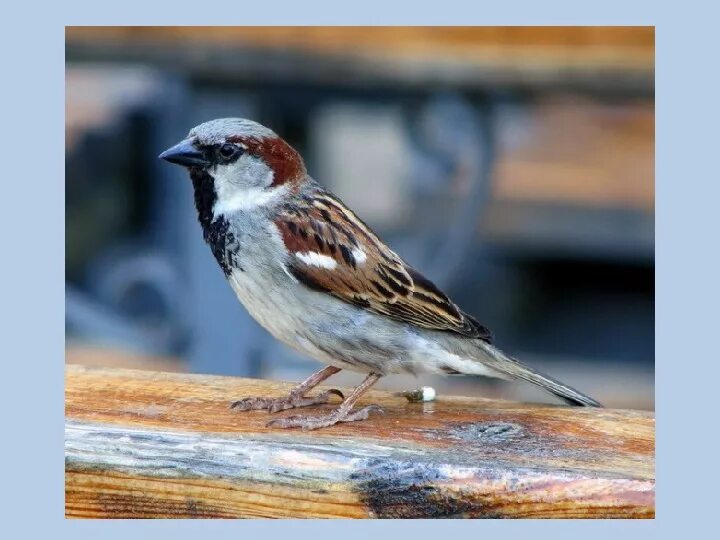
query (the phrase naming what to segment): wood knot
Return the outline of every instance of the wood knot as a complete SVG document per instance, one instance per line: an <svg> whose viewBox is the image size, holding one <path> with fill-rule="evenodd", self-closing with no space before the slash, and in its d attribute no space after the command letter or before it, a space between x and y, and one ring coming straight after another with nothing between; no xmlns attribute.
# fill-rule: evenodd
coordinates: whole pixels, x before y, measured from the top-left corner
<svg viewBox="0 0 720 540"><path fill-rule="evenodd" d="M453 423L448 431L448 435L453 438L470 442L476 442L497 443L502 442L522 436L524 431L523 427L517 424L508 422L488 422L474 423Z"/></svg>

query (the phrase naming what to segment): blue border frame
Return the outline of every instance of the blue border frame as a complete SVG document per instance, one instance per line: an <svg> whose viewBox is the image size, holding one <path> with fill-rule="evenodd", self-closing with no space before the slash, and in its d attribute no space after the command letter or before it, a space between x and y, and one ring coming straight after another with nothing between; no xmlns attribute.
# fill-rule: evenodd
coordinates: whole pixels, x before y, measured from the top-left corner
<svg viewBox="0 0 720 540"><path fill-rule="evenodd" d="M716 423L703 417L713 410L703 404L717 392L718 353L714 339L717 332L718 262L717 247L719 184L715 158L717 152L717 61L705 56L718 49L714 15L699 2L685 1L672 11L654 2L605 1L588 5L575 1L476 2L449 0L422 10L417 3L368 0L359 3L311 2L256 4L218 0L210 6L182 0L155 4L130 0L121 3L63 2L48 6L31 3L4 8L7 22L26 14L25 20L9 23L2 35L5 64L2 145L6 159L3 177L3 245L6 263L2 267L5 355L4 369L5 433L1 447L6 474L3 496L4 531L11 537L125 538L137 533L196 540L198 534L237 538L290 533L300 538L334 534L343 539L366 538L369 532L430 537L440 534L521 535L535 539L633 537L688 534L713 518L715 483L709 480L718 448L711 441ZM64 219L64 100L64 24L381 24L489 25L606 24L656 25L657 83L656 194L656 363L659 478L656 521L488 521L278 522L76 521L63 519L63 475Z"/></svg>

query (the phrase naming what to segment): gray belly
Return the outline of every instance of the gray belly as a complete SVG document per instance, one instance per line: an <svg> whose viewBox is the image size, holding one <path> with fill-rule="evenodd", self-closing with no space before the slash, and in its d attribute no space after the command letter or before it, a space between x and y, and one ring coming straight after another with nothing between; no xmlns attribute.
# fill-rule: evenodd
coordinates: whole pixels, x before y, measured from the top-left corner
<svg viewBox="0 0 720 540"><path fill-rule="evenodd" d="M252 279L246 268L244 272L236 271L227 277L237 296L254 319L265 328L277 339L294 349L318 360L341 368L362 372L373 372L384 373L397 370L389 370L407 347L407 330L400 325L386 323L374 315L328 295L308 290L303 286L290 280L288 276L273 278L272 273L267 273L260 279Z"/></svg>
<svg viewBox="0 0 720 540"><path fill-rule="evenodd" d="M238 212L229 217L228 232L232 232L234 241L232 245L223 242L221 256L231 247L232 264L225 264L226 277L238 298L254 319L277 339L294 349L317 360L345 369L358 371L383 373L396 371L397 358L404 358L402 351L407 348L407 331L400 324L386 324L374 315L326 294L309 290L288 274L282 264L284 247L277 231L267 225L267 220L260 219L255 215Z"/></svg>
<svg viewBox="0 0 720 540"><path fill-rule="evenodd" d="M395 321L340 300L330 295L310 290L292 278L279 263L272 264L276 257L256 252L241 258L242 270L234 269L228 274L228 280L238 298L254 319L280 341L309 357L340 368L365 373L446 373L454 371L490 375L484 367L477 347L472 341L443 332L421 330L407 324Z"/></svg>

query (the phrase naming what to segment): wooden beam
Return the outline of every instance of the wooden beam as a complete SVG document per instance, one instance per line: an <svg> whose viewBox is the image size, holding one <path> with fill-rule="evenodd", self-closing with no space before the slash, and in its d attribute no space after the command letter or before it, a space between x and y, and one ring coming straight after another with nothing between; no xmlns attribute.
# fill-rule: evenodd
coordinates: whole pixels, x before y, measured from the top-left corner
<svg viewBox="0 0 720 540"><path fill-rule="evenodd" d="M631 69L654 69L654 27L602 27L596 26L524 27L520 26L452 27L362 27L332 26L298 27L281 26L211 27L189 26L184 27L118 26L68 26L66 30L66 40L70 44L81 42L133 44L139 42L148 42L176 46L189 43L198 48L208 45L221 45L225 47L250 47L280 50L294 49L328 53L357 55L364 53L396 56L404 59L423 58L429 55L451 55L459 59L488 60L514 65L532 61L544 68L543 61L550 61L557 67L572 66L580 62L601 66L611 63Z"/></svg>
<svg viewBox="0 0 720 540"><path fill-rule="evenodd" d="M550 87L619 90L648 95L654 93L654 27L118 27L66 27L66 55L69 61L137 62L180 70L202 80L257 82L285 81L329 84L335 87L377 85L394 88L447 84L469 89L485 88L489 86L543 88Z"/></svg>
<svg viewBox="0 0 720 540"><path fill-rule="evenodd" d="M291 384L225 377L93 368L66 366L66 517L150 517L279 517L430 518L435 517L654 518L654 414L637 411L538 406L477 398L444 397L430 403L412 403L384 392L370 392L360 403L379 403L386 412L369 420L311 432L264 428L271 415L265 412L238 413L229 409L231 400L251 395L283 395Z"/></svg>

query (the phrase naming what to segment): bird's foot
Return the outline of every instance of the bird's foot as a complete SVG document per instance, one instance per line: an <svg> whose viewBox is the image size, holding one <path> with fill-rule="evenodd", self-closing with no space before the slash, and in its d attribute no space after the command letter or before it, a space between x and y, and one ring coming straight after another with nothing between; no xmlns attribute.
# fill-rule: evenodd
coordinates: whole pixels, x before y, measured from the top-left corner
<svg viewBox="0 0 720 540"><path fill-rule="evenodd" d="M296 415L283 418L278 418L267 423L265 427L291 428L299 427L305 430L312 430L331 426L341 422L350 422L364 420L368 418L371 410L383 414L383 409L377 405L370 405L360 409L354 410L344 411L340 408L333 411L327 415L311 416Z"/></svg>
<svg viewBox="0 0 720 540"><path fill-rule="evenodd" d="M314 396L303 396L299 394L291 394L285 397L277 398L253 397L245 398L231 403L230 408L236 410L242 411L253 410L267 410L270 414L284 410L328 403L331 395L337 395L344 401L344 396L340 390L332 389L322 392Z"/></svg>

